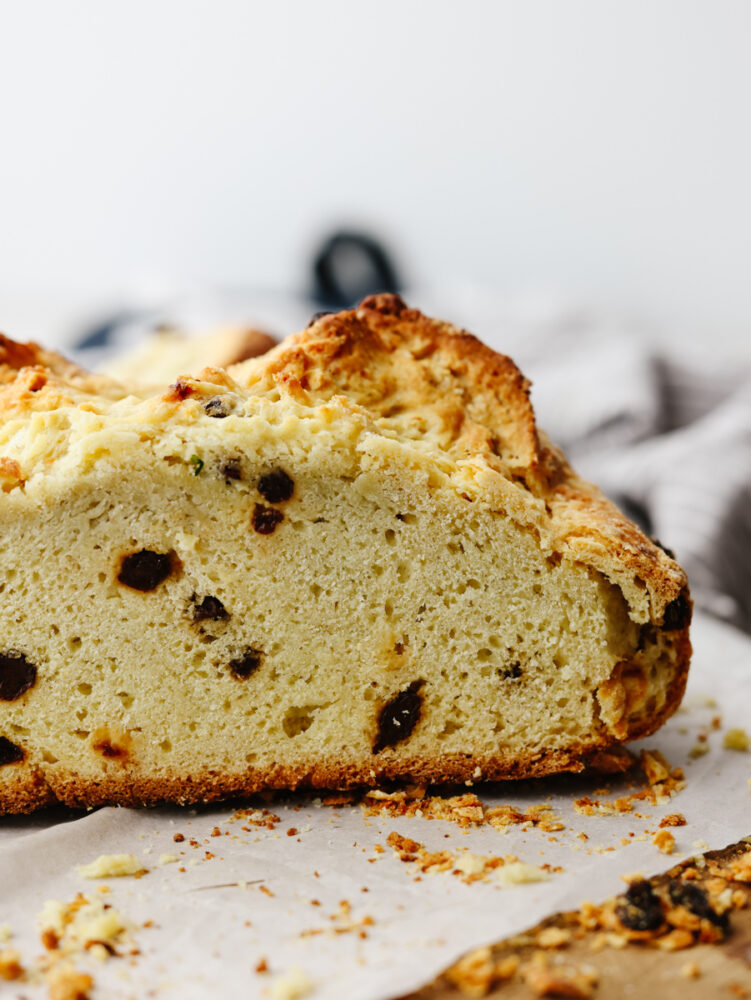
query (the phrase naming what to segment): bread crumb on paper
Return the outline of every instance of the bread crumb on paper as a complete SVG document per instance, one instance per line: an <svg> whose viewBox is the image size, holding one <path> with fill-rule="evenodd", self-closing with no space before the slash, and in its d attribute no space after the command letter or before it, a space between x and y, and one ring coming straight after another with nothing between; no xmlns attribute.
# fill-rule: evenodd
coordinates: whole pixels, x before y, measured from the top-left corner
<svg viewBox="0 0 751 1000"><path fill-rule="evenodd" d="M8 949L0 950L0 980L12 981L22 977L24 970L21 961L21 954L15 949Z"/></svg>
<svg viewBox="0 0 751 1000"><path fill-rule="evenodd" d="M685 816L680 813L672 813L664 816L659 823L660 828L685 826L687 823Z"/></svg>
<svg viewBox="0 0 751 1000"><path fill-rule="evenodd" d="M674 853L675 845L675 836L666 829L661 829L654 835L652 843L663 853L668 854Z"/></svg>
<svg viewBox="0 0 751 1000"><path fill-rule="evenodd" d="M301 1000L313 992L315 985L308 975L298 966L294 966L285 973L276 978L267 991L272 1000Z"/></svg>
<svg viewBox="0 0 751 1000"><path fill-rule="evenodd" d="M87 865L76 866L79 874L86 878L95 879L99 878L133 876L147 872L140 860L132 854L100 855L96 860Z"/></svg>
<svg viewBox="0 0 751 1000"><path fill-rule="evenodd" d="M503 831L512 826L518 825L534 827L544 832L557 832L565 830L565 825L548 803L534 805L521 812L510 805L486 806L473 792L453 796L429 795L425 786L414 785L391 793L375 788L366 792L361 803L365 816L386 815L398 818L416 816L432 820L442 820L454 823L465 829L487 825Z"/></svg>
<svg viewBox="0 0 751 1000"><path fill-rule="evenodd" d="M45 903L38 919L43 942L48 949L62 954L72 954L88 950L94 945L101 944L110 954L114 952L114 948L131 930L130 925L115 908L104 902L102 898L78 894L72 902L67 903L57 900L50 900Z"/></svg>
<svg viewBox="0 0 751 1000"><path fill-rule="evenodd" d="M464 852L458 856L454 863L454 869L467 875L475 875L483 872L485 868L485 858L470 852Z"/></svg>
<svg viewBox="0 0 751 1000"><path fill-rule="evenodd" d="M645 788L607 801L583 797L574 801L574 810L581 815L590 816L606 816L633 813L637 805L646 804L655 806L666 803L685 787L686 783L683 769L671 766L659 750L642 750L640 758L640 765L649 785Z"/></svg>
<svg viewBox="0 0 751 1000"><path fill-rule="evenodd" d="M92 977L88 974L79 972L68 964L59 966L50 972L47 978L49 989L49 1000L89 1000L90 992L94 985Z"/></svg>
<svg viewBox="0 0 751 1000"><path fill-rule="evenodd" d="M726 749L741 752L748 752L750 744L749 737L746 731L741 728L731 728L725 732L723 740L723 747Z"/></svg>
<svg viewBox="0 0 751 1000"><path fill-rule="evenodd" d="M538 866L521 862L514 862L497 869L497 878L500 883L505 886L510 886L545 881L549 878L549 873L542 868Z"/></svg>
<svg viewBox="0 0 751 1000"><path fill-rule="evenodd" d="M671 768L664 756L659 750L644 750L641 752L640 763L650 785L654 785L666 781L670 775Z"/></svg>

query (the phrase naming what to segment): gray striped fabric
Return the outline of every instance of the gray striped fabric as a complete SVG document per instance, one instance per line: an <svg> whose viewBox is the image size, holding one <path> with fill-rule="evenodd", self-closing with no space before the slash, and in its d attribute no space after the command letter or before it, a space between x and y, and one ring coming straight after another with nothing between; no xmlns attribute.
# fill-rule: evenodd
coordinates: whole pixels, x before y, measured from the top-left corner
<svg viewBox="0 0 751 1000"><path fill-rule="evenodd" d="M539 356L529 363L536 382L534 399L541 423L566 450L580 474L594 481L651 534L672 550L688 573L694 600L703 609L751 633L751 371L745 366L695 366L650 353L638 344L622 341L616 345L587 344L587 360L582 359L583 344L570 344L565 359L554 371Z"/></svg>

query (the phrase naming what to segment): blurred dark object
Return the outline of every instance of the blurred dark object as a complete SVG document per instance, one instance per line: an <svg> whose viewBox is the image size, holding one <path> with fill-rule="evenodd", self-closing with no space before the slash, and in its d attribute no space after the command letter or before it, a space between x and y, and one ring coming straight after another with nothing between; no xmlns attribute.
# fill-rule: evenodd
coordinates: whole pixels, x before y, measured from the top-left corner
<svg viewBox="0 0 751 1000"><path fill-rule="evenodd" d="M113 337L118 329L134 322L141 318L142 313L131 310L122 310L93 323L89 329L82 333L73 346L74 351L84 351L92 349L104 348L109 345Z"/></svg>
<svg viewBox="0 0 751 1000"><path fill-rule="evenodd" d="M329 309L336 310L350 307L368 295L381 292L400 292L403 286L392 260L383 246L374 238L364 233L351 231L339 231L327 238L314 257L312 297L321 305Z"/></svg>
<svg viewBox="0 0 751 1000"><path fill-rule="evenodd" d="M68 348L79 362L90 368L98 368L111 357L134 348L161 327L186 329L206 328L211 325L212 306L216 324L249 325L279 329L284 335L305 326L305 320L316 308L331 311L351 307L368 295L380 292L402 292L404 285L390 254L378 240L364 232L339 230L326 237L313 255L303 291L292 287L294 275L288 288L281 290L261 289L251 285L240 290L218 289L203 302L187 293L170 301L145 301L138 307L131 303L93 319ZM280 320L290 312L290 323ZM278 309L280 299L287 308ZM275 315L278 322L270 322Z"/></svg>

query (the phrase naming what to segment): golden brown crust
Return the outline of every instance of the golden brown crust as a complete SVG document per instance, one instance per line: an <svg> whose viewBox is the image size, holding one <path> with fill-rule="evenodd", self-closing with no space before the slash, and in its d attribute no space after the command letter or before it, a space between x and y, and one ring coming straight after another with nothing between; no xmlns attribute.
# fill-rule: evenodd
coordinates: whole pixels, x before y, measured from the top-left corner
<svg viewBox="0 0 751 1000"><path fill-rule="evenodd" d="M23 343L15 342L0 333L0 383L6 383L12 381L23 368L40 368L67 378L83 374L82 370L59 354L44 349L34 342Z"/></svg>
<svg viewBox="0 0 751 1000"><path fill-rule="evenodd" d="M126 396L126 390L113 380L87 371L56 352L46 350L34 342L18 343L0 333L0 418L28 409L52 409L57 405L70 402L69 394L66 390L71 387L78 391L102 396L111 401Z"/></svg>
<svg viewBox="0 0 751 1000"><path fill-rule="evenodd" d="M457 458L483 453L493 466L499 467L498 459L521 474L534 475L538 470L540 452L529 394L529 383L510 359L491 350L471 334L408 308L398 296L385 294L367 297L356 310L326 315L258 361L251 362L245 370L250 377L271 379L281 386L298 387L318 399L341 394L380 417L389 418L404 414L406 418L437 417L443 446ZM234 374L242 382L242 369L236 369Z"/></svg>
<svg viewBox="0 0 751 1000"><path fill-rule="evenodd" d="M12 813L16 814L29 813L41 808L57 804L59 801L39 770L25 763L5 764L2 769L2 781L0 785L0 815Z"/></svg>

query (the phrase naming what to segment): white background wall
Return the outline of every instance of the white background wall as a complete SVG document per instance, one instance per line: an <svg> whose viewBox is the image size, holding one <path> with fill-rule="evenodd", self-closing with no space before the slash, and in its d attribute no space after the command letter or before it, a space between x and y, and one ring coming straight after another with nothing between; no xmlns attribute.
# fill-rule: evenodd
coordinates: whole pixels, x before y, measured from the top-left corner
<svg viewBox="0 0 751 1000"><path fill-rule="evenodd" d="M751 5L743 0L386 0L368 3L339 0L257 3L240 0L132 0L121 3L80 0L6 0L0 4L0 325L25 336L44 313L68 302L106 301L132 289L229 283L288 288L302 285L308 250L322 231L342 220L370 225L389 238L411 279L431 283L462 276L504 293L550 286L644 318L657 327L710 343L744 346L751 323L751 129Z"/></svg>

